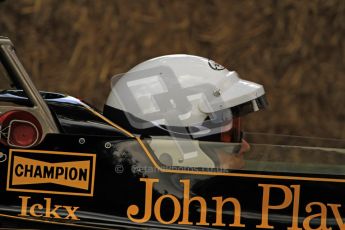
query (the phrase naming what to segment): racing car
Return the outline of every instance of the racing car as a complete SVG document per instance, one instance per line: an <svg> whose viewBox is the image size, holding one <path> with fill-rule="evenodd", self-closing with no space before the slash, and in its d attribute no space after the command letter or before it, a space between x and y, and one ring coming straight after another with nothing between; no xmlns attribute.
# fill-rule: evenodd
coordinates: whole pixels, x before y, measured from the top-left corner
<svg viewBox="0 0 345 230"><path fill-rule="evenodd" d="M345 143L340 140L309 139L272 135L258 137L254 134L237 132L239 138L231 142L218 142L195 138L186 138L163 128L159 130L173 135L153 135L138 128L132 129L123 123L125 115L111 115L116 108L111 107L113 101L109 99L103 112L99 112L86 103L74 97L59 93L38 91L20 62L11 41L5 37L0 37L0 223L0 229L290 229L345 229L344 219L345 213ZM212 156L216 148L238 150L243 134L251 145L251 151L244 154L240 167L225 167ZM262 94L256 94L250 103L241 104L237 109L252 107L259 108L265 104ZM215 73L225 71L222 66L212 61L202 60L207 68ZM138 91L138 80L121 85L117 76L115 83L119 87L132 86ZM182 156L178 153L187 145L192 145L193 151ZM215 90L211 96L217 100L224 90ZM151 71L141 70L140 76L148 76ZM159 69L160 74L171 71L164 67ZM243 85L257 87L247 82L239 82ZM116 93L122 90L115 87ZM145 83L153 84L149 79Z"/></svg>

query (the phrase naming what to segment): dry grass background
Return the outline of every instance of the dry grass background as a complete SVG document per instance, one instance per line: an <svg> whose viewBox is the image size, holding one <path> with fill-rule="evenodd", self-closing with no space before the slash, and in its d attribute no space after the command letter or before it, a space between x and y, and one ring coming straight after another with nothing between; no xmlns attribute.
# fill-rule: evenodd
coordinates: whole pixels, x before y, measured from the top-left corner
<svg viewBox="0 0 345 230"><path fill-rule="evenodd" d="M23 62L34 81L40 89L67 93L85 99L97 107L101 108L109 91L111 75L125 72L137 64L149 58L165 54L178 53L187 53L208 57L238 72L242 78L258 82L265 85L270 106L265 112L249 115L245 122L247 130L345 139L345 0L307 0L303 1L287 0L242 0L114 0L93 1L88 0L6 0L0 7L0 34L11 37Z"/></svg>

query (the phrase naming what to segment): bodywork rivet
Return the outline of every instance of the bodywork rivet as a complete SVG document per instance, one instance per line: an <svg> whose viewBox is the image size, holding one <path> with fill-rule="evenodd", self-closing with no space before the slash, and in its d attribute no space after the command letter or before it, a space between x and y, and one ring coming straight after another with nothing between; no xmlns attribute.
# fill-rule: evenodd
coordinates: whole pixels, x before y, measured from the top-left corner
<svg viewBox="0 0 345 230"><path fill-rule="evenodd" d="M79 144L85 144L86 140L85 142L85 138L79 138Z"/></svg>
<svg viewBox="0 0 345 230"><path fill-rule="evenodd" d="M105 148L109 149L110 147L111 149L112 144L110 142L106 142L105 144Z"/></svg>

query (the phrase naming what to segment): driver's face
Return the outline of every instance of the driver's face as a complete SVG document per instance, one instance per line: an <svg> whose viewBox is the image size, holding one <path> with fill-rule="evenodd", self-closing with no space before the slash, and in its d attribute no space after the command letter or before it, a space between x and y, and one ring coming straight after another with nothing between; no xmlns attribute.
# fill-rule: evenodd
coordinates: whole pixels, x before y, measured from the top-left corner
<svg viewBox="0 0 345 230"><path fill-rule="evenodd" d="M243 139L242 138L241 147L238 153L232 154L227 153L223 151L218 151L217 153L219 160L220 164L220 168L227 169L241 169L245 166L244 157L244 153L249 151L250 150L250 146L247 141L246 141Z"/></svg>

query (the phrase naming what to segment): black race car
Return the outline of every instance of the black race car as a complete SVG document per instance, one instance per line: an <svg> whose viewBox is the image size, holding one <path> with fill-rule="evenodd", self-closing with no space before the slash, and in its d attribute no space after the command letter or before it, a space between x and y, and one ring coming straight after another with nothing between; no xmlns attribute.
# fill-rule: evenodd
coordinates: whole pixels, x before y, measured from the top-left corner
<svg viewBox="0 0 345 230"><path fill-rule="evenodd" d="M168 152L171 140L164 138L154 138L147 135L134 134L124 128L113 118L106 117L80 100L63 94L48 92L38 92L16 55L12 43L8 38L0 37L0 229L202 229L345 229L344 219L345 213L345 141L262 135L259 139L253 134L247 134L247 138L251 145L252 151L244 155L244 166L240 168L225 169L216 165L209 167L200 165L194 160L186 165L166 165L159 154L161 148ZM209 149L215 148L214 143L195 141Z"/></svg>

